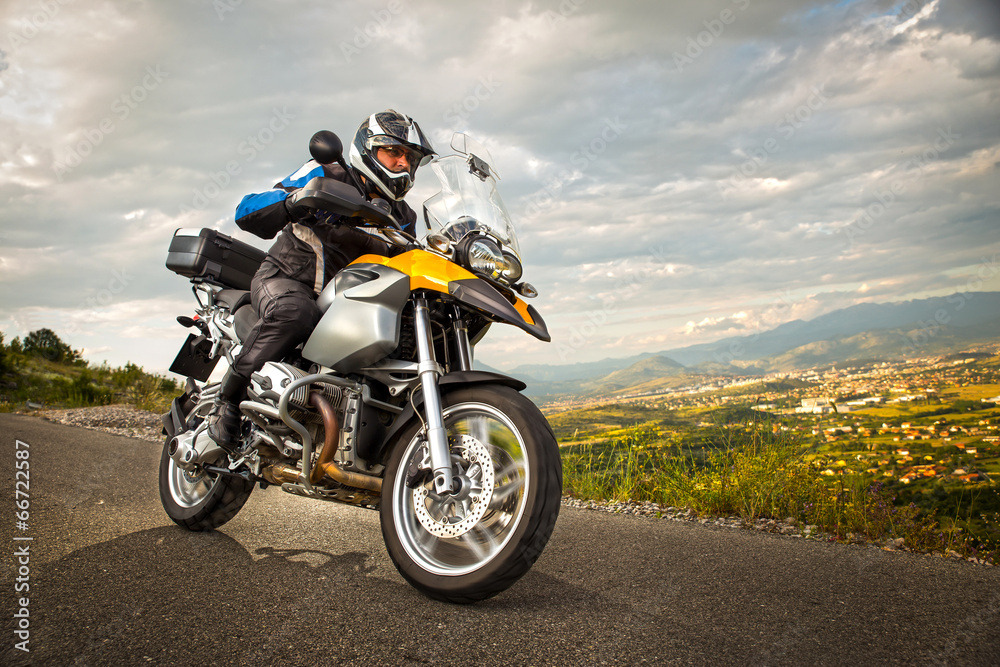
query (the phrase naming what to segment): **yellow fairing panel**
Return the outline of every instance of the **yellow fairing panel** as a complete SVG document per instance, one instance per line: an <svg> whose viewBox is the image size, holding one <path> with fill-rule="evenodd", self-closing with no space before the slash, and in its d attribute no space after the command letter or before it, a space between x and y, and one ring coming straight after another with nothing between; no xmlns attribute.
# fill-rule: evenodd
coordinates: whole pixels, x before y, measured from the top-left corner
<svg viewBox="0 0 1000 667"><path fill-rule="evenodd" d="M524 301L516 296L513 305L495 287L466 269L443 257L420 249L415 249L391 258L379 255L362 255L351 264L373 264L382 265L400 272L409 277L410 290L427 289L450 295L471 306L485 311L494 317L515 325L544 340L550 340L547 330L539 315Z"/></svg>
<svg viewBox="0 0 1000 667"><path fill-rule="evenodd" d="M391 258L378 255L363 255L351 263L368 263L384 265L410 276L410 290L429 289L449 294L449 283L456 280L477 279L475 275L457 264L433 253L417 249L409 251Z"/></svg>

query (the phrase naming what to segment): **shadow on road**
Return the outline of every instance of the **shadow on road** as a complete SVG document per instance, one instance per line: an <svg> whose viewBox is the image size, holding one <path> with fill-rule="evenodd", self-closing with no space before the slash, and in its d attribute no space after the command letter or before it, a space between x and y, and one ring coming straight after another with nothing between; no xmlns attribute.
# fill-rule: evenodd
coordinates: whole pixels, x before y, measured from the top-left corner
<svg viewBox="0 0 1000 667"><path fill-rule="evenodd" d="M200 656L196 663L207 664L216 659L222 664L233 661L234 639L245 653L243 641L265 633L270 639L246 660L263 660L275 656L298 635L301 624L329 623L329 616L346 599L371 595L373 589L404 588L404 584L369 578L368 554L357 552L331 554L318 551L263 548L252 555L238 542L222 532L192 533L171 526L141 531L76 551L57 561L37 568L32 581L32 661L36 664L104 664L116 654L167 660L172 654L178 664L189 663L193 651Z"/></svg>
<svg viewBox="0 0 1000 667"><path fill-rule="evenodd" d="M555 637L574 625L563 613L569 608L589 614L620 637L630 632L623 610L586 591L539 572L530 572L515 588L501 596L473 606L455 606L428 600L395 576L376 576L371 554L357 551L335 554L317 550L263 547L250 552L239 542L223 532L194 533L171 526L140 531L75 551L32 572L31 664L97 665L106 664L314 664L336 654L341 661L419 662L463 655L473 660L481 647L492 646L479 660L507 652L511 658L550 652ZM9 650L1 662L25 665L27 655Z"/></svg>

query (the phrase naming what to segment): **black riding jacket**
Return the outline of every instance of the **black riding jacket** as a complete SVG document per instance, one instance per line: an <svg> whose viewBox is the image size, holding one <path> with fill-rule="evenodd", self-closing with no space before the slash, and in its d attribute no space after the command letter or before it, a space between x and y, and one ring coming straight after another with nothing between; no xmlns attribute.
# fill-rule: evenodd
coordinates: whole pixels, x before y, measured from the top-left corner
<svg viewBox="0 0 1000 667"><path fill-rule="evenodd" d="M318 295L334 275L359 256L366 254L393 255L397 250L383 240L352 225L339 223L340 216L332 215L320 216L309 215L300 219L293 219L286 209L285 201L289 194L302 187L314 177L323 176L347 183L353 183L350 177L339 165L322 165L312 159L268 192L244 196L236 211L236 223L240 228L265 238L273 238L280 229L280 234L268 253L261 268L270 266L278 270L278 274L305 283ZM390 201L392 214L406 232L415 236L416 213L403 201Z"/></svg>

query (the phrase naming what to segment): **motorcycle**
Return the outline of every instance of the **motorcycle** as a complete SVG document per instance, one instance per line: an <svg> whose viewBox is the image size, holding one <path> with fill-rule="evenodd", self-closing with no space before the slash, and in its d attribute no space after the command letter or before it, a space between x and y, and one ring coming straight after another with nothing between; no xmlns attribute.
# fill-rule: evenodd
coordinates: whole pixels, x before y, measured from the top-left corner
<svg viewBox="0 0 1000 667"><path fill-rule="evenodd" d="M207 379L220 359L232 361L257 318L249 299L250 281L265 253L212 230L176 230L166 266L190 279L198 305L195 317L179 316L179 323L193 329L170 369L187 377L185 390L163 417L166 439L160 460L159 487L163 508L174 522L191 531L215 529L235 517L256 487L277 486L290 494L378 510L386 549L400 574L427 597L467 604L494 596L514 584L536 561L552 533L559 511L562 485L561 463L553 432L539 409L520 393L526 385L513 377L473 369L473 350L494 323L510 324L545 342L551 340L543 319L525 300L538 292L522 279L522 263L513 224L496 188L496 173L487 149L463 134L451 142L456 154L434 159L423 171L435 174L442 188L423 204L427 234L420 240L402 231L383 200L369 201L352 185L317 177L290 196L291 206L335 214L398 247L394 256L364 255L345 267L317 297L323 316L302 347L283 361L266 363L253 377L242 404L241 450L230 457L208 436L206 421L219 387ZM341 140L326 130L313 136L309 150L318 163L345 165Z"/></svg>

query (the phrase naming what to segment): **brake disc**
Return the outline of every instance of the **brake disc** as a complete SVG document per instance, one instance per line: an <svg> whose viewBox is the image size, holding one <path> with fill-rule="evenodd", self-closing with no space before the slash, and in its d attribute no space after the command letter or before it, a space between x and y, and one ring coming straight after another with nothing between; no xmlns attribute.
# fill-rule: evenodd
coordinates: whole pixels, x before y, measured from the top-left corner
<svg viewBox="0 0 1000 667"><path fill-rule="evenodd" d="M468 435L449 436L450 448L454 465L455 477L461 480L462 487L457 495L441 495L433 494L422 485L413 490L413 501L416 515L421 525L431 534L440 538L456 538L470 531L486 514L493 495L495 477L493 461L488 448L476 438Z"/></svg>

